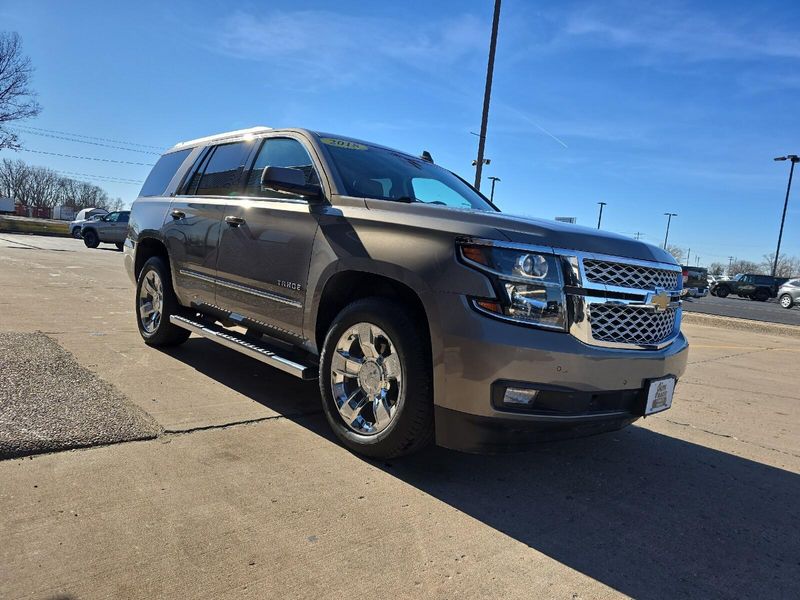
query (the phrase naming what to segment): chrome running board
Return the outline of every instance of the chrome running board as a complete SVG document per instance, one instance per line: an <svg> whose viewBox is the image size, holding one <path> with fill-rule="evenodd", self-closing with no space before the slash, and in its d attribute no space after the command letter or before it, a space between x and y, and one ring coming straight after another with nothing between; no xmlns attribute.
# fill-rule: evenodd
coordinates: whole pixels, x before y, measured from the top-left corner
<svg viewBox="0 0 800 600"><path fill-rule="evenodd" d="M231 332L220 326L211 325L192 320L181 316L171 315L170 322L174 325L206 338L221 345L234 350L303 380L309 380L318 378L318 370L316 366L305 365L280 355L266 345L257 341L248 339L236 333Z"/></svg>

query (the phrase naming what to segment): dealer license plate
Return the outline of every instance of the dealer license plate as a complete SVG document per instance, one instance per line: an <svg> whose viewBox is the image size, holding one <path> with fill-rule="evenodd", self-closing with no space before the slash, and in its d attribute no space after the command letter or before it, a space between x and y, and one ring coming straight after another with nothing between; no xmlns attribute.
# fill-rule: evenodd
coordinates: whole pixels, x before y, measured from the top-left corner
<svg viewBox="0 0 800 600"><path fill-rule="evenodd" d="M645 411L645 415L654 414L668 409L671 407L676 381L672 376L649 381L647 396L647 401Z"/></svg>

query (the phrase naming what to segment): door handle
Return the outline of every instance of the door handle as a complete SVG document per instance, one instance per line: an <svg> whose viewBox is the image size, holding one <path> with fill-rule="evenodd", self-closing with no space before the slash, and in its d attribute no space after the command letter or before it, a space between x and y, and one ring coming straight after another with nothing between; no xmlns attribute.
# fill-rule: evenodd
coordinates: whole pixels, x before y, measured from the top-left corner
<svg viewBox="0 0 800 600"><path fill-rule="evenodd" d="M177 220L182 219L186 216L184 212L176 209L175 209L171 211L171 215L173 219Z"/></svg>
<svg viewBox="0 0 800 600"><path fill-rule="evenodd" d="M241 217L229 215L225 217L226 223L233 227L238 227L241 225L245 224L245 219Z"/></svg>

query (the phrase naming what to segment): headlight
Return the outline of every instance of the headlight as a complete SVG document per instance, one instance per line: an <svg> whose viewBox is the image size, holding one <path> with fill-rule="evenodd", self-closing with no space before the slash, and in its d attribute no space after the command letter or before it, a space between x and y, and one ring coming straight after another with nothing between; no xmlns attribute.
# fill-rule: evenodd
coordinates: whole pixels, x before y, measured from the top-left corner
<svg viewBox="0 0 800 600"><path fill-rule="evenodd" d="M459 249L464 263L485 273L492 279L498 300L472 298L473 305L478 309L508 320L544 328L566 330L566 311L562 273L558 258L553 252L515 249L470 243L461 243Z"/></svg>

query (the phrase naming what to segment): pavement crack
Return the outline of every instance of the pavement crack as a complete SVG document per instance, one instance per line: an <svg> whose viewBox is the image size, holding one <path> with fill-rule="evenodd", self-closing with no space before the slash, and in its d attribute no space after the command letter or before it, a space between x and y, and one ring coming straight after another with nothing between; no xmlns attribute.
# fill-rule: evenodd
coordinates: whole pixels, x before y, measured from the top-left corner
<svg viewBox="0 0 800 600"><path fill-rule="evenodd" d="M690 428L719 437L731 439L741 443L757 447L796 458L800 458L800 454L795 454L795 453L768 446L754 442L747 441L730 434L725 434L695 426L690 423L685 423L668 418L664 418L668 422L677 425Z"/></svg>
<svg viewBox="0 0 800 600"><path fill-rule="evenodd" d="M184 429L165 429L162 435L180 435L212 430L223 429L263 422L286 419L299 418L321 414L321 410L310 411L289 415L279 415L249 419L218 424L200 426Z"/></svg>

